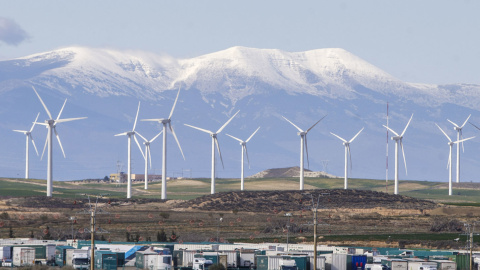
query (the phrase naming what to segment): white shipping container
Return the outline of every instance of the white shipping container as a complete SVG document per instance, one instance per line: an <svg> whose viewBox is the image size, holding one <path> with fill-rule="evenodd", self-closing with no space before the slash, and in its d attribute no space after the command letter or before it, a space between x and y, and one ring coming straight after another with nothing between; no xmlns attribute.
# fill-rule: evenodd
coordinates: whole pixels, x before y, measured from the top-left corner
<svg viewBox="0 0 480 270"><path fill-rule="evenodd" d="M10 246L3 246L1 247L0 248L0 260L12 259L11 252L11 250Z"/></svg>
<svg viewBox="0 0 480 270"><path fill-rule="evenodd" d="M268 259L268 270L279 270L280 268L280 261L282 257L280 256L269 256Z"/></svg>
<svg viewBox="0 0 480 270"><path fill-rule="evenodd" d="M323 256L318 256L317 254L317 262L316 269L319 270L325 270L326 264L326 258ZM314 265L313 260L314 262L314 257L312 256L310 256L310 269L314 270Z"/></svg>
<svg viewBox="0 0 480 270"><path fill-rule="evenodd" d="M237 257L237 252L235 251L224 250L220 253L227 255L227 261L228 267L236 267L238 266Z"/></svg>
<svg viewBox="0 0 480 270"><path fill-rule="evenodd" d="M46 259L47 261L51 260L55 260L55 253L56 245L54 244L49 244L47 245L46 246Z"/></svg>
<svg viewBox="0 0 480 270"><path fill-rule="evenodd" d="M329 253L327 254L323 254L321 255L325 257L325 269L327 270L331 270L332 261L333 253Z"/></svg>
<svg viewBox="0 0 480 270"><path fill-rule="evenodd" d="M192 266L193 266L194 255L197 253L195 250L183 250L183 265L181 265L185 267Z"/></svg>
<svg viewBox="0 0 480 270"><path fill-rule="evenodd" d="M386 261L390 262L390 266L391 270L407 270L408 268L408 262L406 260L396 259L387 259Z"/></svg>
<svg viewBox="0 0 480 270"><path fill-rule="evenodd" d="M73 266L72 265L73 254L75 249L66 249L65 252L66 252L65 259L65 265L69 266Z"/></svg>
<svg viewBox="0 0 480 270"><path fill-rule="evenodd" d="M331 270L346 270L347 268L347 254L337 254L333 253L332 256Z"/></svg>
<svg viewBox="0 0 480 270"><path fill-rule="evenodd" d="M34 248L26 247L14 247L13 250L13 264L14 266L18 266L33 265L35 260L35 250Z"/></svg>
<svg viewBox="0 0 480 270"><path fill-rule="evenodd" d="M431 266L429 267L437 269L437 264L436 262L422 261L408 261L408 270L420 270L421 266L422 268L422 269L426 266Z"/></svg>
<svg viewBox="0 0 480 270"><path fill-rule="evenodd" d="M251 252L245 253L247 252L241 252L240 255L240 264L239 266L245 267L249 267L254 265L255 261L255 253Z"/></svg>

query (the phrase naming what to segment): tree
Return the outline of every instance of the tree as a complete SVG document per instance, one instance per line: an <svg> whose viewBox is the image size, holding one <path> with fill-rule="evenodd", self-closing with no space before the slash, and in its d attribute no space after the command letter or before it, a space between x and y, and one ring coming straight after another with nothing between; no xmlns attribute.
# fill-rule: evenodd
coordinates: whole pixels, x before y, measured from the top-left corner
<svg viewBox="0 0 480 270"><path fill-rule="evenodd" d="M9 230L9 238L15 238L12 227L10 225Z"/></svg>
<svg viewBox="0 0 480 270"><path fill-rule="evenodd" d="M163 228L162 228L160 232L157 232L157 242L165 242L167 241L167 237L165 232Z"/></svg>
<svg viewBox="0 0 480 270"><path fill-rule="evenodd" d="M129 232L127 230L126 233L126 242L130 242L130 237L131 237Z"/></svg>
<svg viewBox="0 0 480 270"><path fill-rule="evenodd" d="M176 235L176 234L172 229L172 232L170 238L167 240L170 242L177 242L179 237L180 236Z"/></svg>
<svg viewBox="0 0 480 270"><path fill-rule="evenodd" d="M223 264L219 263L215 264L213 264L207 268L210 270L226 270L225 266Z"/></svg>

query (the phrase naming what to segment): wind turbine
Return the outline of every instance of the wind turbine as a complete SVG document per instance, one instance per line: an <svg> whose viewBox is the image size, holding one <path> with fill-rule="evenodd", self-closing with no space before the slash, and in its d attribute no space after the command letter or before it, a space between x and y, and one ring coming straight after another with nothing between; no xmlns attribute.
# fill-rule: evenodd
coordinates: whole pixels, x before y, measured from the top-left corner
<svg viewBox="0 0 480 270"><path fill-rule="evenodd" d="M148 140L139 133L136 133L144 140L143 144L145 145L145 152L144 156L145 160L145 189L148 189L148 163L150 163L150 169L151 167L151 159L150 144L164 131L160 131L157 135L150 140Z"/></svg>
<svg viewBox="0 0 480 270"><path fill-rule="evenodd" d="M241 160L241 189L243 192L244 188L244 154L246 154L247 160L249 164L249 162L248 153L246 145L249 141L256 133L260 128L259 126L251 135L246 141L244 141L231 135L227 134L226 135L240 142L241 147L242 145Z"/></svg>
<svg viewBox="0 0 480 270"><path fill-rule="evenodd" d="M162 164L162 188L161 199L167 199L167 193L166 176L167 174L166 170L167 158L167 144L166 146L167 138L167 123L170 130L176 141L181 153L184 160L186 160L177 137L171 124L171 118L173 114L180 92L180 87L168 118L152 119L144 119L141 121L155 121L163 124L163 141Z"/></svg>
<svg viewBox="0 0 480 270"><path fill-rule="evenodd" d="M32 85L33 89L39 99L45 110L49 118L44 123L34 122L37 124L45 126L48 130L46 141L44 147L42 154L42 159L44 154L46 147L48 143L48 150L47 173L47 197L51 197L53 189L53 167L52 144L52 129L55 134L63 154L64 158L66 157L63 147L61 143L60 138L56 129L56 125L60 123L72 121L77 120L86 119L87 117L74 118L60 119L62 113L66 103L67 99L65 101L56 119L53 119L52 115L36 90Z"/></svg>
<svg viewBox="0 0 480 270"><path fill-rule="evenodd" d="M28 179L29 177L29 140L31 141L33 145L36 152L37 156L39 155L33 138L32 134L31 134L38 119L40 113L38 113L36 118L31 127L30 130L27 131L23 130L14 130L12 131L23 133L25 136L26 134L26 160L25 175L25 179Z"/></svg>
<svg viewBox="0 0 480 270"><path fill-rule="evenodd" d="M222 168L223 166L223 160L221 154L220 147L218 141L217 136L230 122L239 112L238 110L228 121L215 132L197 127L191 125L185 124L187 126L201 131L210 134L210 135L212 139L212 144L211 151L212 149L211 172L211 194L215 194L215 145L216 145L222 164Z"/></svg>
<svg viewBox="0 0 480 270"><path fill-rule="evenodd" d="M404 162L406 173L406 175L408 175L406 162L403 145L402 140L403 140L403 136L405 133L413 117L413 112L408 122L403 131L400 135L397 133L392 129L384 125L383 126L396 135L392 137L392 140L395 140L395 182L394 195L398 194L398 175L399 171L398 167L399 163L398 159L399 151L398 152L399 145L401 146Z"/></svg>
<svg viewBox="0 0 480 270"><path fill-rule="evenodd" d="M462 130L465 125L469 119L471 115L471 113L467 118L463 124L464 125L459 126L455 123L448 119L446 120L448 121L452 124L454 125L454 130L458 131L457 132L457 141L460 141L462 138ZM461 145L457 144L457 154L456 173L456 182L459 183L460 181L460 146ZM462 145L462 146L464 152L463 142Z"/></svg>
<svg viewBox="0 0 480 270"><path fill-rule="evenodd" d="M301 142L300 149L300 188L298 189L303 190L304 188L304 149L306 150L307 156L307 162L309 167L308 149L307 138L307 133L322 120L327 116L325 115L313 125L310 128L305 131L301 129L292 122L283 116L282 117L296 128L300 132L296 133L301 137L300 144Z"/></svg>
<svg viewBox="0 0 480 270"><path fill-rule="evenodd" d="M348 155L350 159L350 167L352 167L351 154L350 147L350 143L352 143L357 136L362 132L364 128L362 128L353 138L348 141L337 135L331 132L330 133L341 140L342 142L343 140L343 144L345 147L345 168L344 185L344 189L347 189L348 187Z"/></svg>
<svg viewBox="0 0 480 270"><path fill-rule="evenodd" d="M128 152L127 179L127 199L131 199L131 187L132 183L131 176L131 138L133 137L142 154L142 155L145 159L145 156L139 143L135 135L136 133L140 134L139 133L135 131L135 129L138 117L140 106L140 102L139 102L137 111L136 116L134 121L133 130L122 133L114 135L117 136L124 136L124 135L128 136L127 150Z"/></svg>
<svg viewBox="0 0 480 270"><path fill-rule="evenodd" d="M449 196L453 195L452 194L452 152L453 144L457 144L457 146L460 142L464 143L463 142L471 139L475 137L471 137L466 139L458 140L454 142L453 142L443 129L442 129L436 123L436 125L442 132L447 138L449 142L448 141L449 149L449 155L448 162L447 166L449 170Z"/></svg>

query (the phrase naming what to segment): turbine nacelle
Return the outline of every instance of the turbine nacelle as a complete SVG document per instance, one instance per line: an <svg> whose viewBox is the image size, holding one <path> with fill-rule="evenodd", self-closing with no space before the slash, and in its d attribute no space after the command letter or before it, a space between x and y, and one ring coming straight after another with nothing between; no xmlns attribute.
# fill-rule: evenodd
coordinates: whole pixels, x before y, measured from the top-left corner
<svg viewBox="0 0 480 270"><path fill-rule="evenodd" d="M403 136L394 136L390 138L393 140L396 141L401 141L403 138Z"/></svg>

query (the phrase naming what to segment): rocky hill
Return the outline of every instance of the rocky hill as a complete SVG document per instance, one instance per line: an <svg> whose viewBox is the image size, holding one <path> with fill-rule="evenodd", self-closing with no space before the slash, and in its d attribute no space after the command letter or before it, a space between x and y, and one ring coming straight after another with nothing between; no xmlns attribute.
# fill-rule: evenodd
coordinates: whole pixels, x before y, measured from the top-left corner
<svg viewBox="0 0 480 270"><path fill-rule="evenodd" d="M299 177L300 173L300 167L296 166L297 167L278 168L270 169L262 171L251 176L248 177L250 178L280 178ZM338 178L338 177L327 173L322 171L313 171L306 169L304 169L304 173L305 177L313 177L334 178Z"/></svg>

